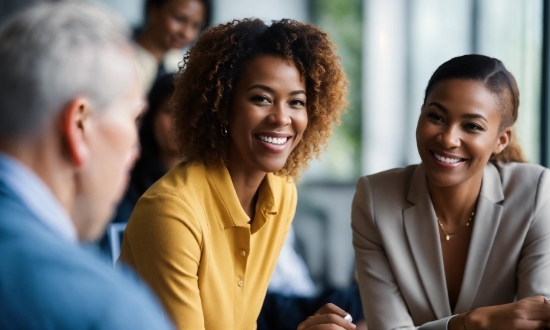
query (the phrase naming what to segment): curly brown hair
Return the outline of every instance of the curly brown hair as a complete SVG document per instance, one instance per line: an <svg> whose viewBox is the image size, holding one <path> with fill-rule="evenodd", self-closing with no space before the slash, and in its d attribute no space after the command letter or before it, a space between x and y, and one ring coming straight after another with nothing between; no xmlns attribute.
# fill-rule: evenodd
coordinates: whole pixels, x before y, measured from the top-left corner
<svg viewBox="0 0 550 330"><path fill-rule="evenodd" d="M207 29L185 56L175 81L176 89L172 104L173 113L175 120L175 137L179 152L187 161L197 161L209 165L227 163L228 138L222 136L220 128L227 121L233 91L245 66L253 59L267 55L276 55L293 62L306 82L308 124L300 142L293 150L282 169L275 174L297 177L301 170L305 169L313 156L318 157L326 147L334 123L339 123L340 116L346 109L347 80L340 62L340 57L335 54L335 47L326 33L314 26L289 19L274 21L269 26L259 19L232 20L232 22Z"/></svg>

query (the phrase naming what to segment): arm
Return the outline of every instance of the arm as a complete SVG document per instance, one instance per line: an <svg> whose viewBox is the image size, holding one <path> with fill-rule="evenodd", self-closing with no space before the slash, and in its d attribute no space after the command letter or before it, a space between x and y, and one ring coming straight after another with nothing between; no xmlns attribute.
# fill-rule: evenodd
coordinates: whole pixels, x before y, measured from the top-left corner
<svg viewBox="0 0 550 330"><path fill-rule="evenodd" d="M523 244L517 271L518 283L518 299L536 295L542 295L550 299L550 196L550 170L544 170L540 176L535 199L531 225L528 231Z"/></svg>
<svg viewBox="0 0 550 330"><path fill-rule="evenodd" d="M517 271L518 285L517 299L522 299L513 303L479 308L457 316L450 322L449 329L463 329L465 323L468 329L475 328L531 328L535 329L544 326L550 318L550 305L543 297L550 297L550 256L550 223L549 219L550 213L550 179L548 170L544 170L538 180L532 216L519 258Z"/></svg>
<svg viewBox="0 0 550 330"><path fill-rule="evenodd" d="M202 240L202 232L194 213L184 201L177 197L167 194L160 194L153 196L145 196L140 199L131 217L124 235L124 243L122 248L121 259L132 264L140 276L148 283L159 298L175 324L177 328L204 329L204 321L201 300L198 285L198 270L201 258Z"/></svg>
<svg viewBox="0 0 550 330"><path fill-rule="evenodd" d="M379 329L414 328L413 322L394 276L390 263L386 255L383 244L374 219L374 208L368 177L362 177L358 181L354 198L352 204L352 219L353 241L355 252L356 266L364 313L368 328Z"/></svg>

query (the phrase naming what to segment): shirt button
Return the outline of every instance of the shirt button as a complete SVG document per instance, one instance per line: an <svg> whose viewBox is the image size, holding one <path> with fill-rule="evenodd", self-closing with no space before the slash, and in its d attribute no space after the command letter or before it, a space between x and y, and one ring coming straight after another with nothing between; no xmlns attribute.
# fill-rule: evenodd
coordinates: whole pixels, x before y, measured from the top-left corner
<svg viewBox="0 0 550 330"><path fill-rule="evenodd" d="M244 281L240 280L238 283L238 286L241 287L244 285Z"/></svg>
<svg viewBox="0 0 550 330"><path fill-rule="evenodd" d="M240 255L244 257L246 256L246 251L243 249L240 250Z"/></svg>

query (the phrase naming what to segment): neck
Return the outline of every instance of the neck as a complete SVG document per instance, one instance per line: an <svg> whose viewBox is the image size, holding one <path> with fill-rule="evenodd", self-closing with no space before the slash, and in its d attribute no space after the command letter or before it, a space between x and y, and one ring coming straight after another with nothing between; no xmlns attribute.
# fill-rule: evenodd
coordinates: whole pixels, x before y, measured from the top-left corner
<svg viewBox="0 0 550 330"><path fill-rule="evenodd" d="M74 179L74 174L71 170L70 166L64 158L60 156L62 152L58 142L59 138L50 134L40 134L33 137L27 137L23 139L12 140L6 141L7 140L0 141L0 151L5 153L20 162L35 174L50 190L54 196L60 203L63 208L70 214L74 203L75 190Z"/></svg>
<svg viewBox="0 0 550 330"><path fill-rule="evenodd" d="M150 30L147 30L136 39L137 43L152 54L156 59L159 64L161 63L165 53L165 50L159 46L154 35L153 37L149 31Z"/></svg>
<svg viewBox="0 0 550 330"><path fill-rule="evenodd" d="M248 173L242 171L238 171L228 166L228 170L234 187L241 205L252 221L254 218L257 195L259 187L266 175L266 172Z"/></svg>
<svg viewBox="0 0 550 330"><path fill-rule="evenodd" d="M165 168L169 170L180 162L180 157L176 154L169 154L162 152L160 152L159 159L161 163Z"/></svg>
<svg viewBox="0 0 550 330"><path fill-rule="evenodd" d="M475 209L481 186L482 173L477 177L472 177L469 181L450 187L437 187L428 180L428 188L430 196L436 215L440 222L449 228L449 233L454 228L465 224Z"/></svg>

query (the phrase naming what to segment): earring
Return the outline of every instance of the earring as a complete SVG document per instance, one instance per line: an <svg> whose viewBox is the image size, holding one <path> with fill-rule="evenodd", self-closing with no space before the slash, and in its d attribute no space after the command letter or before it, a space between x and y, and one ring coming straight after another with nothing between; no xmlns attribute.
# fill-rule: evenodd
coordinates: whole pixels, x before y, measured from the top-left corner
<svg viewBox="0 0 550 330"><path fill-rule="evenodd" d="M226 137L228 133L227 126L227 124L223 125L221 125L221 135L224 137Z"/></svg>

